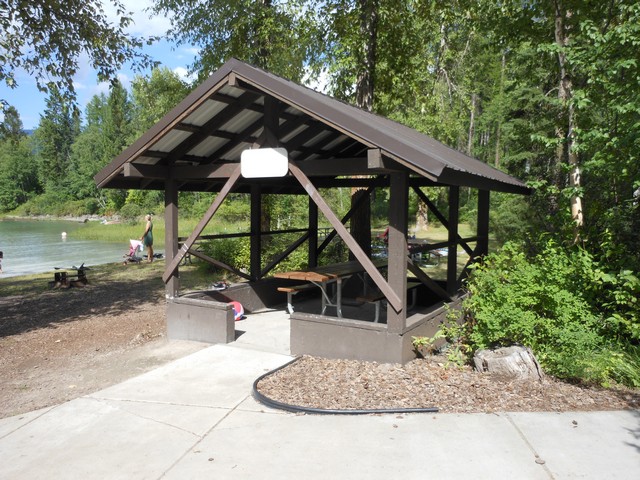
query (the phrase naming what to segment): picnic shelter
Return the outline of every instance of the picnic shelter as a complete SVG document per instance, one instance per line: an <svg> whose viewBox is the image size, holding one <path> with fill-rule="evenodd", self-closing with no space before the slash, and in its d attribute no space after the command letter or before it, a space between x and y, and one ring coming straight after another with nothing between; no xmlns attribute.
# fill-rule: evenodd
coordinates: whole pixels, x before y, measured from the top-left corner
<svg viewBox="0 0 640 480"><path fill-rule="evenodd" d="M444 305L460 302L460 288L468 266L488 252L490 191L529 194L529 188L520 181L406 126L360 109L232 58L94 177L100 188L162 190L165 198L165 270L163 276L166 287L168 337L217 342L232 342L236 333L229 301L240 301L248 314L270 308L291 308L291 353L403 363L413 358L411 337L430 333L445 313ZM208 256L196 248L205 228L231 193L244 194L251 207L248 232L205 236L211 240L243 236L250 238L250 264L240 269ZM373 257L370 247L354 237L348 226L352 214L379 188L389 193L388 226L385 260ZM196 256L244 279L223 292L180 292L180 265L187 256ZM261 212L265 195L303 195L308 197L308 218L304 229L263 231ZM409 238L408 219L410 189L448 230L446 241L434 244L414 242ZM196 192L218 192L212 204L188 238L178 237L178 192ZM477 189L477 227L475 236L463 239L458 231L461 189ZM359 189L359 199L345 216L336 214L321 192L340 187ZM299 237L277 257L265 260L261 257L263 241L267 236L298 231ZM434 280L415 258L437 251L445 253L446 279ZM329 243L339 238L351 253L351 261L339 266L323 265L322 255ZM304 247L309 262L305 272L280 272L277 266L293 252ZM441 213L425 191L428 186L445 190L449 209ZM306 296L322 300L322 310L296 310L295 303ZM363 318L348 313L375 307L376 315ZM319 225L320 214L330 224L329 233L321 235ZM365 291L349 296L357 278L364 283ZM321 287L302 292L303 285ZM460 266L460 251L468 260Z"/></svg>

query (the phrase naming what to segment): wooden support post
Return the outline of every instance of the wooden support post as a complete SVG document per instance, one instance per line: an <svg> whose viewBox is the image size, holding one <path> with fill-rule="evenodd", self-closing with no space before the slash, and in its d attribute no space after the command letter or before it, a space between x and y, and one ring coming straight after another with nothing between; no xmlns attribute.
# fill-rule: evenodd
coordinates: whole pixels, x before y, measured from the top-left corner
<svg viewBox="0 0 640 480"><path fill-rule="evenodd" d="M490 194L490 190L478 190L477 231L477 238L478 236L477 245L475 250L477 256L488 255L489 231Z"/></svg>
<svg viewBox="0 0 640 480"><path fill-rule="evenodd" d="M457 258L458 243L459 205L459 186L449 186L449 204L448 227L448 254L447 277L447 292L452 296L458 291Z"/></svg>
<svg viewBox="0 0 640 480"><path fill-rule="evenodd" d="M250 275L252 280L256 281L260 279L261 265L262 235L261 234L262 194L260 185L252 185L251 189L250 210L250 228L251 232L250 243Z"/></svg>
<svg viewBox="0 0 640 480"><path fill-rule="evenodd" d="M407 280L407 240L408 208L408 173L404 172L390 173L390 199L388 249L388 277L389 285L401 300L401 309L394 308L390 303L387 308L387 328L390 333L401 333L406 328L407 296L406 286Z"/></svg>
<svg viewBox="0 0 640 480"><path fill-rule="evenodd" d="M178 249L178 191L176 181L168 177L165 181L165 210L164 214L165 220L165 261L172 259L177 255ZM179 272L177 268L169 278L165 285L165 292L166 298L173 298L178 296L180 287Z"/></svg>
<svg viewBox="0 0 640 480"><path fill-rule="evenodd" d="M308 266L311 268L316 267L318 263L318 207L309 196L308 203L309 201L308 212L309 221L308 252Z"/></svg>

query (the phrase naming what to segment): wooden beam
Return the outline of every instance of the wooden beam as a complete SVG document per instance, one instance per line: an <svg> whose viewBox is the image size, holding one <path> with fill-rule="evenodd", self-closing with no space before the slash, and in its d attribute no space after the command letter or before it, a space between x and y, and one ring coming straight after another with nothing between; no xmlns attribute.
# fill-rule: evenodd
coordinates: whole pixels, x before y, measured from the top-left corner
<svg viewBox="0 0 640 480"><path fill-rule="evenodd" d="M189 249L188 252L189 254L194 256L214 265L219 268L229 271L234 274L248 280L251 280L250 276L245 273L240 271L229 265L223 262L217 260L207 255L202 252L195 249Z"/></svg>
<svg viewBox="0 0 640 480"><path fill-rule="evenodd" d="M478 197L477 222L477 237L478 237L476 249L477 255L482 256L488 254L489 232L490 195L490 190L478 190Z"/></svg>
<svg viewBox="0 0 640 480"><path fill-rule="evenodd" d="M262 247L261 226L262 204L262 198L261 187L259 184L251 185L250 204L250 230L251 234L250 241L250 264L249 268L251 277L253 281L259 281L261 269L261 255Z"/></svg>
<svg viewBox="0 0 640 480"><path fill-rule="evenodd" d="M452 300L451 296L436 282L427 275L419 266L415 265L413 261L409 257L408 262L408 270L414 274L418 280L422 283L440 298L448 302Z"/></svg>
<svg viewBox="0 0 640 480"><path fill-rule="evenodd" d="M309 228L308 233L308 266L311 268L316 267L318 263L318 207L309 196L308 201L308 224Z"/></svg>
<svg viewBox="0 0 640 480"><path fill-rule="evenodd" d="M366 175L371 174L368 167L366 158L325 158L319 159L300 161L296 162L304 173L309 176L321 176L323 175L332 177L350 175Z"/></svg>
<svg viewBox="0 0 640 480"><path fill-rule="evenodd" d="M419 187L414 186L413 188L416 193L423 202L427 205L429 209L436 217L448 231L449 228L449 222L445 216L439 211L434 203L424 194ZM473 251L460 235L457 235L456 241L460 244L469 256L473 256Z"/></svg>
<svg viewBox="0 0 640 480"><path fill-rule="evenodd" d="M165 220L165 257L171 259L177 255L178 249L178 189L175 181L168 179L165 183L165 210L164 214ZM165 294L167 298L174 298L179 295L180 283L178 269L175 270L165 283Z"/></svg>
<svg viewBox="0 0 640 480"><path fill-rule="evenodd" d="M240 164L238 164L235 171L229 178L221 190L216 197L214 201L194 230L184 243L165 270L163 277L165 284L174 273L182 259L191 248L193 244L220 206L232 189L241 175Z"/></svg>
<svg viewBox="0 0 640 480"><path fill-rule="evenodd" d="M392 333L402 333L406 327L406 301L407 293L406 289L407 277L407 235L408 213L408 172L399 172L391 174L390 185L390 198L389 203L392 207L389 211L388 260L388 280L391 287L401 300L400 308L389 304L387 310L387 330Z"/></svg>
<svg viewBox="0 0 640 480"><path fill-rule="evenodd" d="M399 311L404 307L401 298L394 292L380 272L366 255L345 227L340 221L313 185L310 180L298 167L291 159L289 162L289 170L297 179L308 194L318 206L319 209L351 250L356 258L393 307Z"/></svg>
<svg viewBox="0 0 640 480"><path fill-rule="evenodd" d="M228 178L234 171L237 167L238 163L217 163L206 165L197 165L191 166L183 165L179 165L171 167L162 165L149 165L128 163L124 165L124 177L147 179L164 180L171 178L177 181L186 180L216 179Z"/></svg>
<svg viewBox="0 0 640 480"><path fill-rule="evenodd" d="M457 249L459 236L458 232L459 216L459 194L460 188L457 186L449 186L449 200L448 237L449 247L448 247L447 270L447 291L450 295L454 295L457 291L459 287L457 273Z"/></svg>
<svg viewBox="0 0 640 480"><path fill-rule="evenodd" d="M200 133L201 131L201 127L194 125L182 123L177 123L174 128L177 130L184 131L192 133Z"/></svg>

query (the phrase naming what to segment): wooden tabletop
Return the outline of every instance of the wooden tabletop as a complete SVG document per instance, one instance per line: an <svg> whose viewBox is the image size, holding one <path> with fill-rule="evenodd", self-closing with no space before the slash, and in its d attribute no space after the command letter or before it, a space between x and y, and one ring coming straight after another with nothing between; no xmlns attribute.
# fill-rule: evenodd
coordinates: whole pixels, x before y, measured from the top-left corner
<svg viewBox="0 0 640 480"><path fill-rule="evenodd" d="M296 271L281 272L274 274L274 278L281 278L305 281L318 282L326 282L330 280L348 276L364 271L364 267L357 261L348 262L323 266L317 267L311 269ZM386 259L377 259L372 261L377 268L382 267L386 265Z"/></svg>

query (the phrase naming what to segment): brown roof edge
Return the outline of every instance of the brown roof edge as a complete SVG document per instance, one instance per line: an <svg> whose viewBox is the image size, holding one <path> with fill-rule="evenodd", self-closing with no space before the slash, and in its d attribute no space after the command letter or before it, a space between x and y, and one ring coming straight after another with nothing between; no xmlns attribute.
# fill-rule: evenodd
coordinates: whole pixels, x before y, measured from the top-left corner
<svg viewBox="0 0 640 480"><path fill-rule="evenodd" d="M128 147L98 173L94 176L94 180L99 188L109 181L127 161L132 161L145 150L145 146L169 130L179 121L187 116L209 97L212 93L228 83L231 72L241 63L237 59L232 58L206 80L185 97L181 102L164 116L132 144Z"/></svg>
<svg viewBox="0 0 640 480"><path fill-rule="evenodd" d="M496 170L498 178L488 178L446 167L438 178L438 182L447 185L453 185L466 186L482 190L486 190L525 195L530 195L534 190L522 182L514 178L503 172Z"/></svg>

